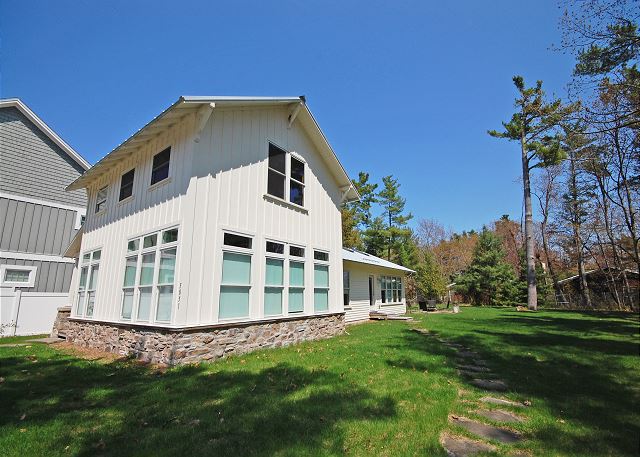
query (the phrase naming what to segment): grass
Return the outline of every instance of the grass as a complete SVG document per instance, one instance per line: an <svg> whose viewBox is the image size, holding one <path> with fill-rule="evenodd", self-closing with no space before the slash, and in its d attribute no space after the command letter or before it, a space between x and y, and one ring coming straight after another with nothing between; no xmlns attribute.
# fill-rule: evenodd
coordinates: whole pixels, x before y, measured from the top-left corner
<svg viewBox="0 0 640 457"><path fill-rule="evenodd" d="M438 442L439 435L445 428L460 434L447 423L449 413L468 414L481 392L466 385L454 368L453 353L433 338L413 332L407 323L387 321L349 327L347 336L231 358L215 363L173 368L163 371L129 361L86 360L42 344L0 348L0 456L179 455L321 456L328 455L446 456ZM515 391L507 395L517 400L530 399L533 405L525 411L529 421L518 426L527 439L518 446L538 456L638 455L639 401L638 318L625 315L596 315L556 312L518 313L505 310L464 308L460 314L419 315L416 325L474 347ZM507 455L508 449L499 447L498 455Z"/></svg>

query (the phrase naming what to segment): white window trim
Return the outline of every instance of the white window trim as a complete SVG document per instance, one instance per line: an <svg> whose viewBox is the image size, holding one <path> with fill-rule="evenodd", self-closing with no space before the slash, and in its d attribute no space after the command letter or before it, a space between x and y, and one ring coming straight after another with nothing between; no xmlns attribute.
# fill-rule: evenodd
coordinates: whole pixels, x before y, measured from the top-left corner
<svg viewBox="0 0 640 457"><path fill-rule="evenodd" d="M27 288L35 286L35 281L37 270L36 266L8 265L0 265L0 285L4 287L22 287ZM27 282L5 281L6 270L10 270L29 271L29 278Z"/></svg>
<svg viewBox="0 0 640 457"><path fill-rule="evenodd" d="M251 320L252 310L252 305L255 286L254 282L255 274L254 270L255 266L255 257L257 236L235 230L222 228L220 232L221 255L219 260L220 264L220 273L217 291L217 307L215 314L218 322L222 323L235 322L242 322ZM249 303L248 314L245 316L241 316L225 318L220 318L221 290L225 286L229 287L248 288L249 298L248 296ZM224 283L222 279L224 266L224 253L230 253L250 256L249 284L238 284ZM224 237L225 233L246 237L252 239L251 248L245 248L234 246L224 244Z"/></svg>
<svg viewBox="0 0 640 457"><path fill-rule="evenodd" d="M94 208L94 212L93 210L94 215L100 215L105 213L107 205L108 200L109 188L109 184L101 187L96 190ZM99 195L104 189L105 195L104 200L98 200ZM103 207L98 210L99 203L103 203Z"/></svg>
<svg viewBox="0 0 640 457"><path fill-rule="evenodd" d="M350 295L351 287L350 288L351 280L351 270L347 270L343 269L343 301L344 299L345 290L348 294L348 301L346 305L344 305L344 308L350 310L351 308L350 304L351 300L351 293ZM344 281L344 276L345 272L349 279L349 287L345 286Z"/></svg>
<svg viewBox="0 0 640 457"><path fill-rule="evenodd" d="M96 280L96 288L90 290L89 285L91 281L95 266L98 265L98 271L101 271L99 266L102 260L102 247L97 247L92 249L81 252L79 256L78 265L79 278L80 280L82 270L85 266L87 269L87 273L86 282L83 289L80 288L80 284L78 281L75 298L75 315L81 317L88 319L93 319L95 315L95 301L94 304L94 308L91 316L87 316L86 313L88 302L89 292L94 292L94 300L97 293L98 282ZM96 260L93 259L93 255L96 251L100 251L101 253L100 259ZM79 300L81 291L84 293L82 306L80 306ZM88 254L92 257L87 261L84 260L84 256Z"/></svg>
<svg viewBox="0 0 640 457"><path fill-rule="evenodd" d="M295 209L307 210L304 204L307 200L306 193L306 183L298 181L291 176L291 159L292 157L301 162L304 167L304 176L307 177L307 162L297 153L281 146L276 142L272 140L267 140L267 170L266 191L263 196L266 199L271 199L277 202L286 204ZM268 193L268 170L272 170L285 178L284 193L284 199ZM269 166L269 144L270 144L285 152L285 172L284 174L279 171L274 169ZM303 186L303 206L290 201L290 181L292 180Z"/></svg>
<svg viewBox="0 0 640 457"><path fill-rule="evenodd" d="M173 144L166 144L165 146L158 149L156 153L152 154L149 167L149 180L148 191L156 190L155 189L171 182L173 168L174 156L174 149ZM170 147L169 167L168 168L167 177L155 183L151 183L153 175L153 162L155 157L159 154L163 152Z"/></svg>
<svg viewBox="0 0 640 457"><path fill-rule="evenodd" d="M181 249L179 245L182 238L180 225L170 225L154 231L141 234L128 238L125 245L124 260L120 282L119 321L149 324L162 326L174 322L176 311L176 279L178 275L178 254ZM176 263L174 267L174 284L165 283L158 283L161 251L176 249ZM157 320L157 313L159 298L159 286L174 286L171 305L171 314L169 320ZM139 285L142 268L142 256L154 252L154 266L152 284ZM138 314L141 288L151 288L151 302L148 319L139 319ZM136 257L136 269L134 286L124 286L124 278L126 267L126 260L131 257ZM123 317L124 294L125 289L133 289L133 300L130 319ZM172 242L162 243L162 233L172 229L178 229L178 239ZM148 247L143 247L143 238L156 234L156 245ZM128 242L138 239L138 250L128 251Z"/></svg>

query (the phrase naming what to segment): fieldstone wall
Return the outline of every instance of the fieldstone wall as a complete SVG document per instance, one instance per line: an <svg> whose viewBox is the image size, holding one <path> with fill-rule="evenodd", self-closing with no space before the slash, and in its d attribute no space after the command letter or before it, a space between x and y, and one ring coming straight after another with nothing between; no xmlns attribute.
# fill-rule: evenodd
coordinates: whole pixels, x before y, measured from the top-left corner
<svg viewBox="0 0 640 457"><path fill-rule="evenodd" d="M344 313L326 315L291 318L253 323L218 325L209 327L180 330L170 329L161 329L132 324L93 322L69 319L66 334L66 340L80 346L118 354L124 356L134 356L143 361L173 365L183 364L220 359L228 355L244 354L258 349L280 347L304 341L323 339L341 334L345 331Z"/></svg>
<svg viewBox="0 0 640 457"><path fill-rule="evenodd" d="M69 321L71 310L71 306L65 306L57 309L57 313L50 336L51 337L66 337L66 332L69 326Z"/></svg>

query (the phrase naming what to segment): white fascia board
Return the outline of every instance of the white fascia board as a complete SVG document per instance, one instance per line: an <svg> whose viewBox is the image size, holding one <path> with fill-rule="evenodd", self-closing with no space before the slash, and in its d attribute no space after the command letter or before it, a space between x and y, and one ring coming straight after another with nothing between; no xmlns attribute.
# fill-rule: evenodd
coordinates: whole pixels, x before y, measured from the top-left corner
<svg viewBox="0 0 640 457"><path fill-rule="evenodd" d="M7 107L15 107L32 122L79 165L86 171L92 166L77 152L58 135L28 107L19 99L14 98L12 99L8 99L0 100L0 108Z"/></svg>
<svg viewBox="0 0 640 457"><path fill-rule="evenodd" d="M0 251L0 258L4 258L18 260L40 261L62 263L75 263L75 259L56 255L42 254L38 254L21 252L5 251Z"/></svg>

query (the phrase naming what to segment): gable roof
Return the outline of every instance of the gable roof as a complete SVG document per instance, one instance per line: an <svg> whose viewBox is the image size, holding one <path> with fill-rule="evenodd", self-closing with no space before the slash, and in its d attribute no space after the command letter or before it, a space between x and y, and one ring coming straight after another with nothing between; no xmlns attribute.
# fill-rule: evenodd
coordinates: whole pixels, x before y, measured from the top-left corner
<svg viewBox="0 0 640 457"><path fill-rule="evenodd" d="M304 97L253 97L231 96L181 96L178 100L102 158L90 169L68 186L66 190L76 190L87 186L90 182L108 172L111 167L118 161L135 153L143 143L189 114L196 112L205 105L215 104L215 107L234 106L267 106L272 105L291 106L296 114L296 122L300 122L303 127L309 135L313 143L320 151L325 162L344 193L346 200L359 200L359 194L353 186L350 179L312 114L308 108Z"/></svg>
<svg viewBox="0 0 640 457"><path fill-rule="evenodd" d="M61 138L25 104L20 99L14 98L9 99L0 99L0 108L5 108L12 107L17 109L28 119L52 141L58 146L75 162L84 170L88 170L91 166L85 159Z"/></svg>
<svg viewBox="0 0 640 457"><path fill-rule="evenodd" d="M343 260L366 264L375 265L381 267L403 271L411 273L414 273L415 271L381 258L350 248L343 248Z"/></svg>

